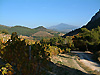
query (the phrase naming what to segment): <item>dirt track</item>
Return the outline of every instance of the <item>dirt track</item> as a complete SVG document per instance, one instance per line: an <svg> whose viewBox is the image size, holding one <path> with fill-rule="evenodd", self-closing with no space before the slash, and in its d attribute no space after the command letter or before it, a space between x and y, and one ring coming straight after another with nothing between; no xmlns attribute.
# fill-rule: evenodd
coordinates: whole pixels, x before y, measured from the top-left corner
<svg viewBox="0 0 100 75"><path fill-rule="evenodd" d="M63 65L73 68L74 68L81 71L85 73L88 73L81 67L80 66L76 61L74 58L74 56L71 56L67 54L59 54L59 56L55 56L51 59L54 59L56 62L59 61L61 61ZM57 61L56 61L56 60L57 60Z"/></svg>
<svg viewBox="0 0 100 75"><path fill-rule="evenodd" d="M87 52L75 51L71 51L71 52L76 54L80 57L80 61L85 65L93 70L100 71L100 64L96 63L98 62L93 61L92 56L92 54Z"/></svg>

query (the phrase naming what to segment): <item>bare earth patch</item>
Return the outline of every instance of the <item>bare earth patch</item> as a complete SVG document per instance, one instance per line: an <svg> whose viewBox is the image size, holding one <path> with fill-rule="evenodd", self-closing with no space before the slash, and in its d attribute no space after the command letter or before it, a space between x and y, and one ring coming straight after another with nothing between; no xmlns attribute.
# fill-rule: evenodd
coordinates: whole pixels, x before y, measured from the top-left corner
<svg viewBox="0 0 100 75"><path fill-rule="evenodd" d="M88 73L81 67L80 66L77 62L76 63L75 57L67 54L60 54L57 56L53 56L51 59L52 62L54 63L58 63L69 67L72 68L79 70L85 73Z"/></svg>
<svg viewBox="0 0 100 75"><path fill-rule="evenodd" d="M88 67L92 70L95 71L100 72L100 64L96 62L92 59L92 53L90 52L84 52L76 51L72 51L72 53L74 53L78 55L80 59L79 61L84 64L84 65Z"/></svg>

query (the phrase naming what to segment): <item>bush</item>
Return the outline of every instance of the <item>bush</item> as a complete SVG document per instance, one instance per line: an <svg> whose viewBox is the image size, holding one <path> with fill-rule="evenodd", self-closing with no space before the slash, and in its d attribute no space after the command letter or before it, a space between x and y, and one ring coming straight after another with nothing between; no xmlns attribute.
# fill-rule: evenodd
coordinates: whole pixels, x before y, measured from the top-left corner
<svg viewBox="0 0 100 75"><path fill-rule="evenodd" d="M66 48L66 53L69 53L71 49L70 48Z"/></svg>
<svg viewBox="0 0 100 75"><path fill-rule="evenodd" d="M4 29L3 31L2 29L2 33L9 34L8 30Z"/></svg>
<svg viewBox="0 0 100 75"><path fill-rule="evenodd" d="M53 56L54 54L54 56L59 54L61 51L61 49L56 46L50 46L46 49L45 50L50 53L50 56Z"/></svg>
<svg viewBox="0 0 100 75"><path fill-rule="evenodd" d="M100 62L100 51L97 51L94 55L94 57L92 57Z"/></svg>

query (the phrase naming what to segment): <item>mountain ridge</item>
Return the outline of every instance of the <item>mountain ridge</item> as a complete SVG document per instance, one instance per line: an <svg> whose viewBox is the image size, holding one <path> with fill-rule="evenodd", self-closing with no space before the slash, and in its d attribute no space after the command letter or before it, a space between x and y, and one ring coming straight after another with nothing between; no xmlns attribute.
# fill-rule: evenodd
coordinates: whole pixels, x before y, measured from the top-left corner
<svg viewBox="0 0 100 75"><path fill-rule="evenodd" d="M90 30L94 29L92 28L98 28L96 27L100 26L100 8L99 10L91 19L88 23L80 28L76 29L75 30L65 34L63 37L76 35L77 34L80 32L81 32L81 28L86 28Z"/></svg>
<svg viewBox="0 0 100 75"><path fill-rule="evenodd" d="M32 29L27 27L21 26L16 26L10 27L2 25L0 25L0 30L6 29L6 31L7 29L10 34L14 33L12 32L17 32L18 35L28 36L32 36L34 38L39 38L52 37L60 36L61 34L60 32L55 31L48 29L44 28L46 27L40 26L39 27ZM41 32L41 36L39 36L40 34ZM62 34L62 35L63 35L64 34Z"/></svg>

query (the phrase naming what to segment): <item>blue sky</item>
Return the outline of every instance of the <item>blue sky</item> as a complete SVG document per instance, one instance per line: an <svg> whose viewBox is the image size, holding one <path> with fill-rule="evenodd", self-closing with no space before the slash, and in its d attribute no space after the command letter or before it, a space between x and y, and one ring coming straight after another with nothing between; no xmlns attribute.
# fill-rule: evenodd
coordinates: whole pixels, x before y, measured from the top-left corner
<svg viewBox="0 0 100 75"><path fill-rule="evenodd" d="M45 27L50 27L48 26L56 25L60 23L65 23L71 25L81 26L87 23L91 18L100 8L100 0L0 0L0 24L4 25L11 26L19 25L28 27L32 28L42 25Z"/></svg>

